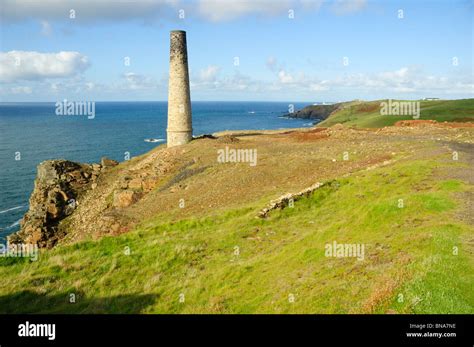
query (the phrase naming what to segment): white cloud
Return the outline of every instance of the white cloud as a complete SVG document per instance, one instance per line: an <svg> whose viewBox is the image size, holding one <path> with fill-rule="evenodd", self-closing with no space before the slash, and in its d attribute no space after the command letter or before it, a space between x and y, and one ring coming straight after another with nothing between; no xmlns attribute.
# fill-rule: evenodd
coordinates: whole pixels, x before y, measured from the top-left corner
<svg viewBox="0 0 474 347"><path fill-rule="evenodd" d="M267 59L266 64L267 68L275 74L278 80L279 84L288 86L289 85L295 85L306 86L315 81L308 80L304 72L302 71L296 73L288 71L285 67L285 64L279 63L275 57L272 56ZM275 83L271 86L273 90L280 89Z"/></svg>
<svg viewBox="0 0 474 347"><path fill-rule="evenodd" d="M31 87L21 86L16 86L18 87L14 87L10 88L11 95L12 94L30 94L32 93L32 89Z"/></svg>
<svg viewBox="0 0 474 347"><path fill-rule="evenodd" d="M316 83L316 79L312 79L307 77L303 71L295 72L289 72L284 68L280 68L277 74L278 82L287 87L289 85L302 87L306 88L312 83Z"/></svg>
<svg viewBox="0 0 474 347"><path fill-rule="evenodd" d="M262 82L254 79L252 77L242 74L238 72L234 72L234 74L223 79L221 85L224 90L231 91L238 91L259 92L262 90Z"/></svg>
<svg viewBox="0 0 474 347"><path fill-rule="evenodd" d="M89 62L87 57L78 52L70 51L63 51L56 53L42 53L34 51L11 51L7 52L0 52L0 80L4 82L13 82L23 80L37 80L51 78L59 78L70 77L80 73L89 67Z"/></svg>
<svg viewBox="0 0 474 347"><path fill-rule="evenodd" d="M124 89L137 90L154 89L158 87L158 84L154 80L154 79L149 76L147 76L131 72L129 72L122 75L125 80L125 84L121 86Z"/></svg>
<svg viewBox="0 0 474 347"><path fill-rule="evenodd" d="M329 90L329 88L327 85L326 87L327 81L323 81L319 83L310 83L309 85L309 89L312 91L319 91L317 92Z"/></svg>
<svg viewBox="0 0 474 347"><path fill-rule="evenodd" d="M191 89L193 91L211 91L214 93L220 92L245 91L251 92L260 90L263 86L262 82L236 71L229 75L220 76L221 69L219 66L212 65L200 70L198 75L192 75L190 79Z"/></svg>
<svg viewBox="0 0 474 347"><path fill-rule="evenodd" d="M299 2L304 10L319 10L324 1L325 0L300 0Z"/></svg>
<svg viewBox="0 0 474 347"><path fill-rule="evenodd" d="M229 75L219 75L220 68L212 65L202 69L198 75L191 77L191 83L192 91L218 93L222 92L243 91L250 93L262 93L266 98L276 92L283 92L287 95L322 95L322 93L336 93L340 95L362 95L366 94L373 95L385 94L387 96L404 94L408 96L420 94L428 95L465 94L474 94L474 85L469 78L461 78L426 75L421 69L412 67L404 67L391 71L383 71L376 73L357 73L334 76L327 79L323 79L305 74L303 71L290 71L280 66L276 59L271 57L266 63L269 68L273 68L274 76L273 80L259 80L253 77L236 72Z"/></svg>
<svg viewBox="0 0 474 347"><path fill-rule="evenodd" d="M66 98L90 98L95 99L104 97L104 95L116 95L118 97L129 98L135 92L139 95L154 95L165 90L165 80L158 83L153 77L132 72L121 74L120 79L109 83L102 83L86 79L84 75L76 75L70 78L54 79L41 79L29 81L27 88L23 84L15 83L5 84L5 87L0 87L0 97L22 94L30 94L34 97L39 97L49 99L53 98L59 100Z"/></svg>
<svg viewBox="0 0 474 347"><path fill-rule="evenodd" d="M219 66L211 65L206 68L201 70L200 71L200 81L203 82L214 82L216 79L217 75L220 70L220 68Z"/></svg>
<svg viewBox="0 0 474 347"><path fill-rule="evenodd" d="M221 69L218 65L210 65L200 70L197 75L193 74L190 78L190 84L192 89L196 89L205 90L212 89L223 88L223 80L218 78L219 73Z"/></svg>
<svg viewBox="0 0 474 347"><path fill-rule="evenodd" d="M295 82L295 80L292 75L284 70L280 70L278 73L278 76L280 83L285 84L291 84Z"/></svg>
<svg viewBox="0 0 474 347"><path fill-rule="evenodd" d="M369 74L360 73L340 76L325 82L325 85L333 89L352 89L361 92L409 93L423 93L446 94L453 93L474 94L474 85L468 77L451 77L427 75L421 69L412 67L403 67L393 71L386 71L377 73Z"/></svg>
<svg viewBox="0 0 474 347"><path fill-rule="evenodd" d="M83 94L88 93L94 91L105 91L108 87L104 85L97 85L96 83L87 81L81 76L76 76L76 77L59 81L50 82L46 81L41 81L36 83L35 90L42 91L46 91L50 94L56 95L77 94Z"/></svg>
<svg viewBox="0 0 474 347"><path fill-rule="evenodd" d="M216 22L227 21L250 15L265 16L288 16L289 10L294 10L296 17L301 13L317 12L325 0L176 0L138 0L128 1L106 0L43 0L39 1L25 0L2 0L2 10L0 14L0 19L5 22L14 22L29 19L36 19L43 20L49 23L53 21L66 21L73 20L78 23L88 23L98 21L120 21L139 20L147 23L165 20L178 20L179 10L184 9L191 15L196 14L207 21ZM339 14L353 13L366 7L366 0L337 0L334 2L328 1L333 11ZM70 20L70 10L74 10L75 18Z"/></svg>
<svg viewBox="0 0 474 347"><path fill-rule="evenodd" d="M293 7L296 1L284 0L275 1L273 0L237 0L239 1L231 0L199 0L198 11L204 18L214 22L230 20L246 15L252 14L263 15L275 15L287 13L289 9Z"/></svg>
<svg viewBox="0 0 474 347"><path fill-rule="evenodd" d="M296 72L289 72L288 70L281 68L275 74L275 80L266 82L260 81L249 81L258 85L258 90L270 93L274 91L284 91L293 95L312 95L312 93L331 92L343 95L347 93L360 94L368 93L373 94L385 93L388 96L396 94L412 94L435 95L458 94L467 95L474 94L474 84L469 76L435 76L424 73L420 68L410 67L402 67L392 71L384 71L376 73L357 73L335 76L329 79L322 80L316 76L309 76L302 71ZM270 66L278 65L275 59Z"/></svg>
<svg viewBox="0 0 474 347"><path fill-rule="evenodd" d="M106 0L43 0L39 1L25 0L2 0L1 20L6 21L19 21L31 18L38 18L44 20L70 20L70 11L74 9L76 22L89 22L97 20L125 20L136 19L145 20L154 17L158 18L166 16L177 16L176 12L177 0L138 0L128 1Z"/></svg>
<svg viewBox="0 0 474 347"><path fill-rule="evenodd" d="M339 15L343 15L357 12L363 9L367 6L367 1L365 0L336 0L332 7L333 12Z"/></svg>
<svg viewBox="0 0 474 347"><path fill-rule="evenodd" d="M288 16L290 10L295 11L296 16L300 12L318 11L324 1L322 0L235 0L198 0L197 12L204 18L213 22L227 21L248 15L271 16Z"/></svg>
<svg viewBox="0 0 474 347"><path fill-rule="evenodd" d="M92 82L86 82L85 85L85 89L89 91L91 91L95 89L96 88L96 84Z"/></svg>
<svg viewBox="0 0 474 347"><path fill-rule="evenodd" d="M379 77L389 80L392 80L400 82L406 81L409 77L410 78L414 71L414 69L410 69L407 67L403 67L398 70L380 73Z"/></svg>
<svg viewBox="0 0 474 347"><path fill-rule="evenodd" d="M465 74L438 76L425 73L419 68L407 66L392 70L373 73L357 73L333 75L325 79L296 70L282 69L275 59L276 68L271 79L263 80L244 74L236 69L226 75L218 65L209 65L191 75L191 91L200 98L217 99L222 95L230 96L237 95L241 98L259 98L264 99L287 98L334 98L345 100L357 97L363 98L364 96L395 97L449 96L453 95L465 97L474 96L474 86L471 75ZM84 74L77 74L70 78L53 80L45 79L32 80L27 84L22 82L5 84L0 89L0 95L29 95L30 98L41 95L58 99L75 97L106 98L113 95L116 99L137 96L149 97L159 95L166 97L168 78L165 74L161 80L152 76L133 72L128 72L120 76L121 80L104 84L86 80Z"/></svg>

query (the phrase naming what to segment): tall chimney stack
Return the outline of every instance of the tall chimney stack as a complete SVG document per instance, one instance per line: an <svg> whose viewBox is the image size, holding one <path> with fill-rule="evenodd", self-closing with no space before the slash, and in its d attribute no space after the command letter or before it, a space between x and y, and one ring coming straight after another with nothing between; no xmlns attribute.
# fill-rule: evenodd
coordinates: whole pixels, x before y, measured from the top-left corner
<svg viewBox="0 0 474 347"><path fill-rule="evenodd" d="M177 30L170 33L170 59L168 109L167 142L167 146L170 147L186 144L192 140L192 119L189 78L187 53L186 32Z"/></svg>

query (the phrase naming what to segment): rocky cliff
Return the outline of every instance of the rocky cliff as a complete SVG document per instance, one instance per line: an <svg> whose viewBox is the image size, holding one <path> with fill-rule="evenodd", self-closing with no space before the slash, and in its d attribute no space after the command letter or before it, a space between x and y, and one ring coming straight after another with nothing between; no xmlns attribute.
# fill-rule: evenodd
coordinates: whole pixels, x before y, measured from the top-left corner
<svg viewBox="0 0 474 347"><path fill-rule="evenodd" d="M182 149L171 149L161 146L143 156L133 158L120 164L116 161L103 157L100 164L78 163L66 160L47 160L38 165L34 189L30 197L29 209L20 223L20 231L8 237L8 243L13 244L23 243L34 244L41 248L51 248L60 243L73 242L82 239L98 238L105 235L117 235L129 230L141 219L135 219L126 213L132 208L160 183L172 178L168 184L172 185L183 178L173 176L174 170L200 170L188 167L194 163L194 158L186 158L185 162L180 162L178 153L182 153ZM149 208L138 208L146 212ZM172 177L166 176L169 170Z"/></svg>
<svg viewBox="0 0 474 347"><path fill-rule="evenodd" d="M103 157L101 164L82 164L66 160L50 160L42 162L38 166L34 189L29 202L29 209L21 221L21 228L19 232L9 236L8 243L22 243L35 244L41 247L52 248L66 233L60 230L59 223L73 212L80 203L81 196L87 190L96 186L96 180L104 169L109 166L115 166L117 162Z"/></svg>
<svg viewBox="0 0 474 347"><path fill-rule="evenodd" d="M325 105L311 105L304 108L298 111L284 115L291 118L311 119L318 120L323 120L327 118L334 112L338 110L343 107L345 103L335 103L337 104Z"/></svg>

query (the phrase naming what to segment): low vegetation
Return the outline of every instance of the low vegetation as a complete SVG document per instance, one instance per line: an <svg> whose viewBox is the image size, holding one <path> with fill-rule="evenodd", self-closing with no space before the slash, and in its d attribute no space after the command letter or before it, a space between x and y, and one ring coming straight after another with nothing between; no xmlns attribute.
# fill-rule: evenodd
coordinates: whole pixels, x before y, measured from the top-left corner
<svg viewBox="0 0 474 347"><path fill-rule="evenodd" d="M379 100L371 102L353 102L333 113L330 117L318 124L321 127L327 127L339 123L349 126L368 128L376 128L393 125L400 120L413 120L413 115L409 114L403 115L381 115L381 103L389 100ZM420 120L435 120L439 122L474 122L474 99L464 99L460 100L446 100L420 101ZM392 100L398 102L407 102L402 100Z"/></svg>
<svg viewBox="0 0 474 347"><path fill-rule="evenodd" d="M441 162L424 160L400 162L396 165L359 173L352 177L337 180L306 198L296 202L294 207L272 212L267 219L255 218L258 206L250 205L214 218L188 219L175 223L148 222L129 234L73 244L42 252L38 262L11 259L0 263L1 290L0 305L2 312L89 313L147 312L152 313L382 313L390 312L409 313L474 313L474 291L472 229L452 213L461 206L455 195L470 189L464 182L452 179L440 180L432 174ZM325 257L325 245L333 242L365 245L364 259ZM76 303L68 303L73 292L76 296Z"/></svg>

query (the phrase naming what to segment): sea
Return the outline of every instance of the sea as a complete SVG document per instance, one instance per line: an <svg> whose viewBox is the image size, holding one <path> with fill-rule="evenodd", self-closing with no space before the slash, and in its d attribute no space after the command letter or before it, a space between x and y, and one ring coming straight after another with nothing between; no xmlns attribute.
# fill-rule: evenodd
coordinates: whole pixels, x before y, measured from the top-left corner
<svg viewBox="0 0 474 347"><path fill-rule="evenodd" d="M166 129L167 102L95 102L95 118L84 115L57 115L55 102L44 102L40 103L0 103L0 243L4 243L7 235L19 230L19 222L28 209L28 200L33 189L37 165L47 159L65 159L81 162L98 162L104 156L120 161L145 153L156 146L166 142ZM254 130L305 127L313 126L311 121L284 117L288 112L290 104L296 111L311 103L267 102L192 102L193 132L195 136L226 130ZM158 142L146 142L154 138Z"/></svg>

